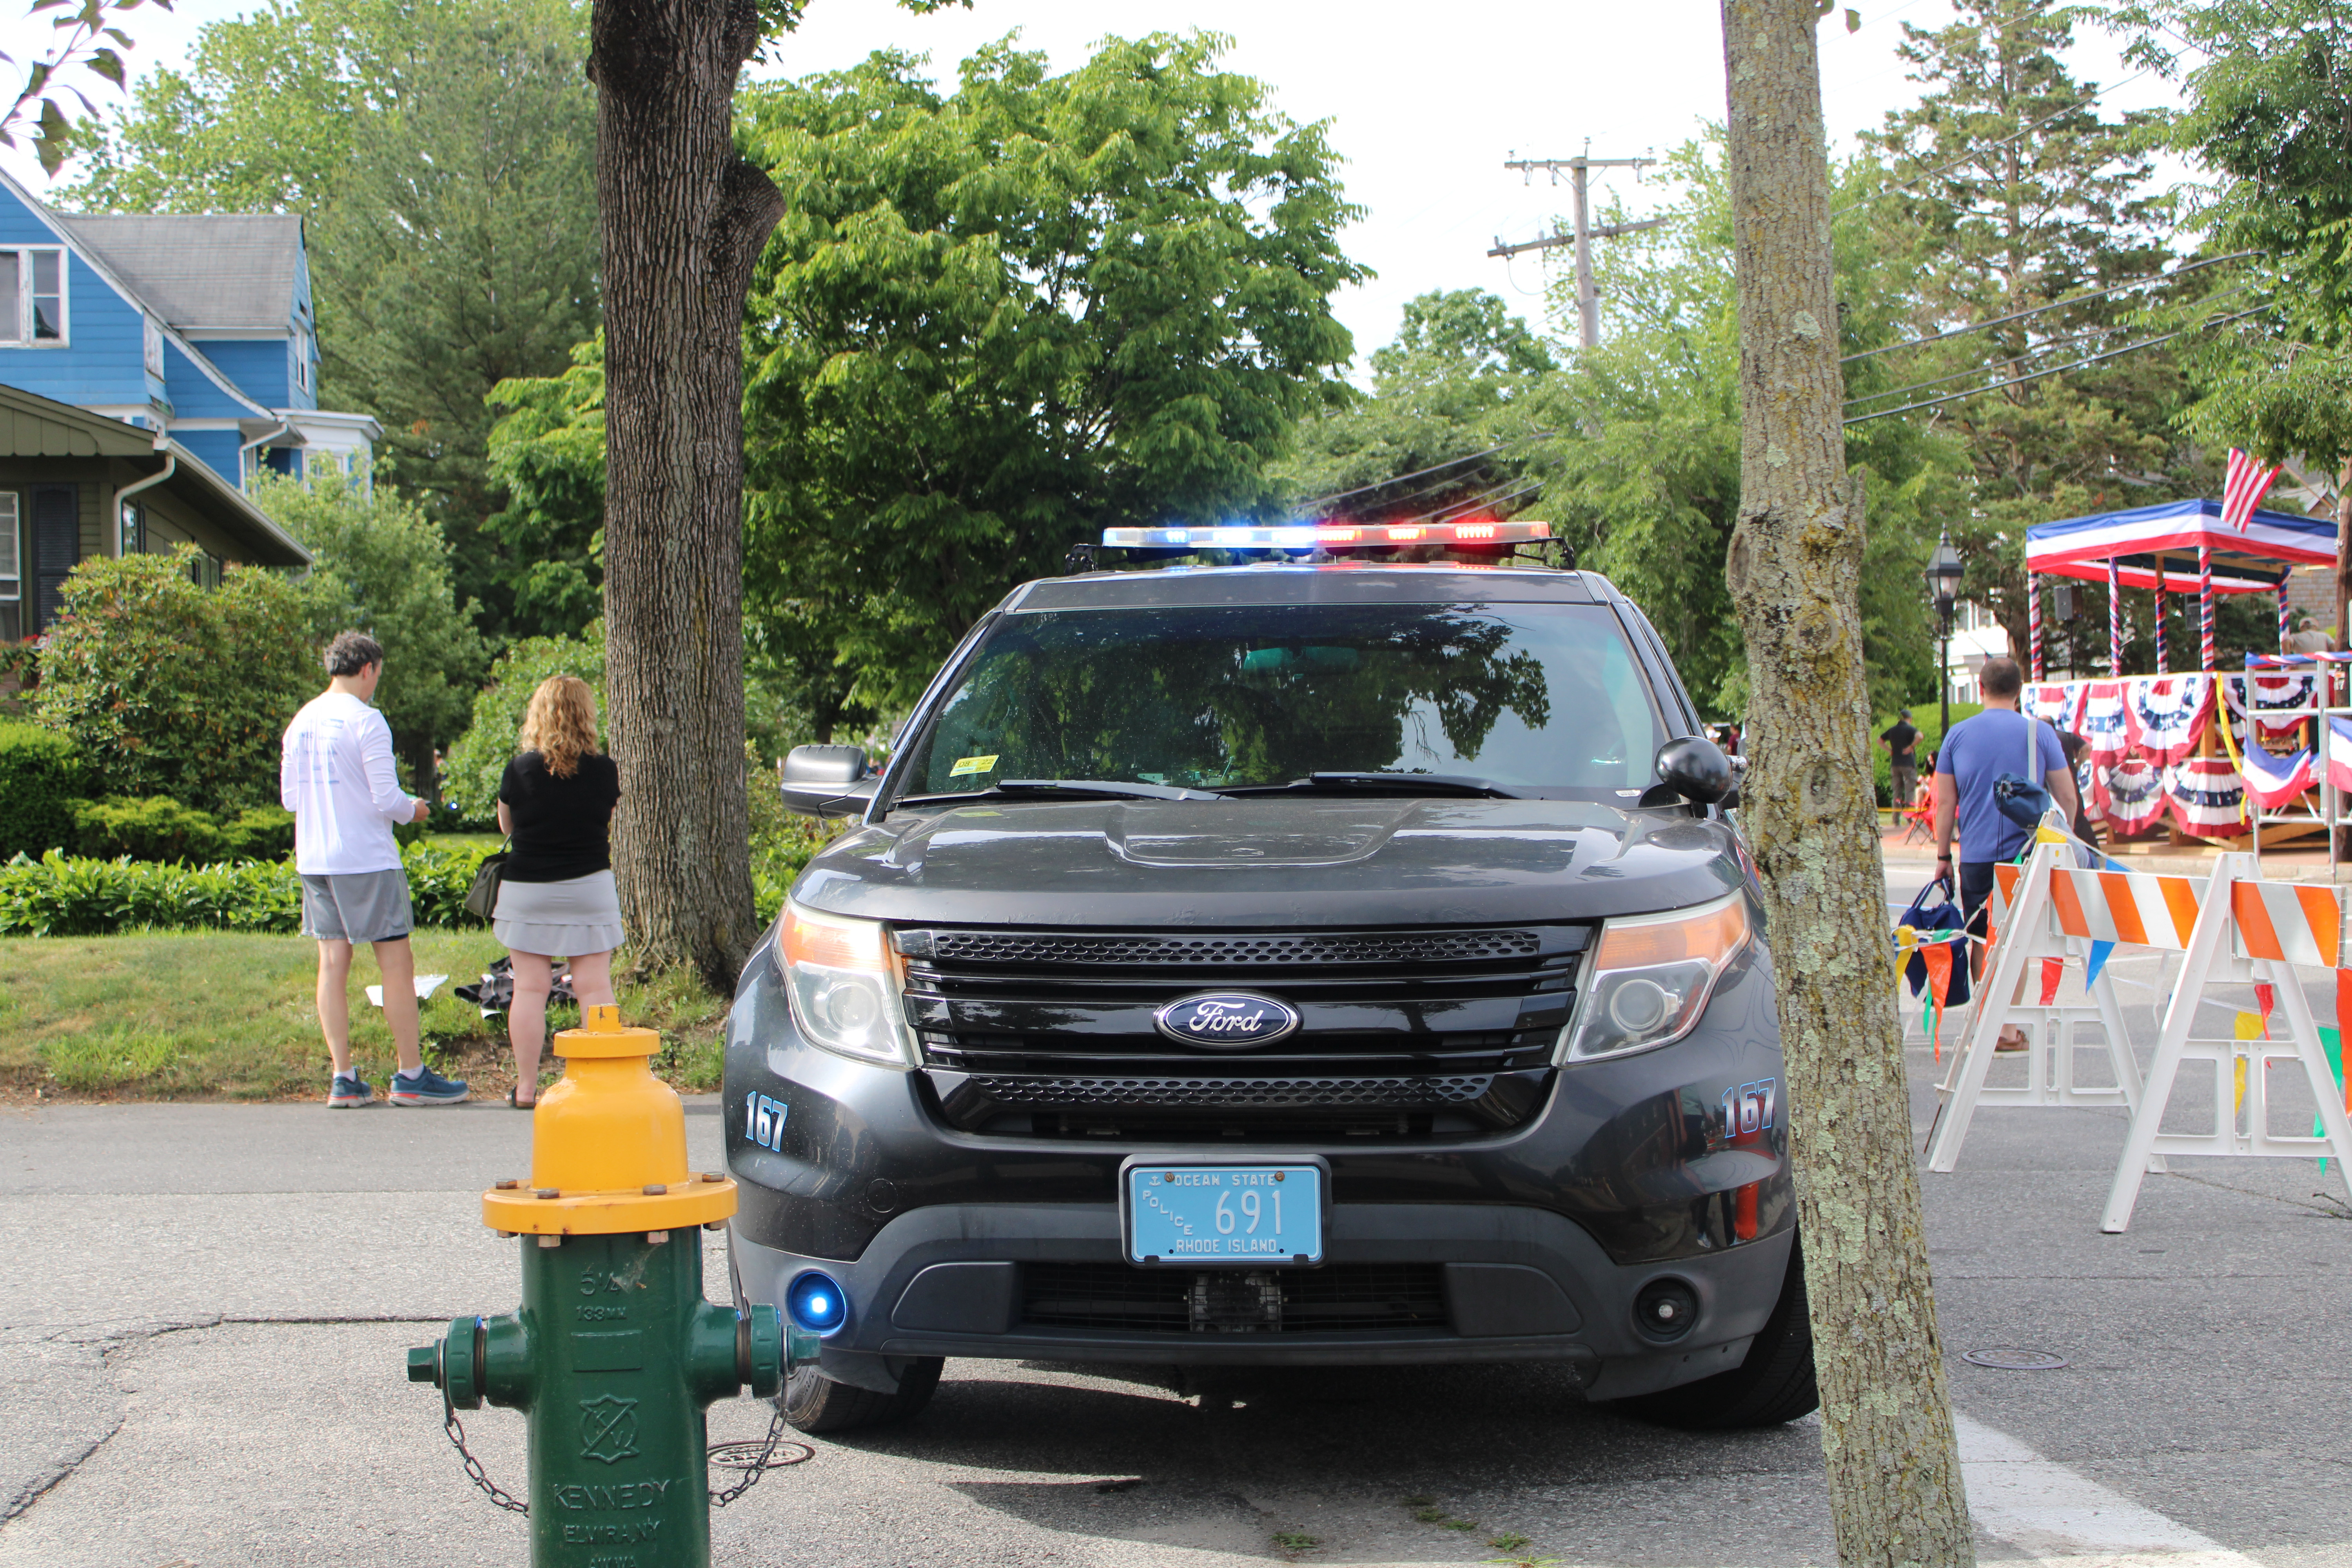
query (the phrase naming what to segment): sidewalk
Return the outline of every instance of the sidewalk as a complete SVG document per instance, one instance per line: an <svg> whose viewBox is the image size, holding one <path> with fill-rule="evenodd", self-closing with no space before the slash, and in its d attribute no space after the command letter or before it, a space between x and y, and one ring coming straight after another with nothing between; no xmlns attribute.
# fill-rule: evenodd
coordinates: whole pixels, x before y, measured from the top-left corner
<svg viewBox="0 0 2352 1568"><path fill-rule="evenodd" d="M2250 850L2250 841L2242 839L2175 845L2159 840L2109 846L2105 852L2132 869L2193 876L2210 871L2215 856L2223 852ZM1935 872L1934 844L1921 836L1905 846L1905 826L1885 826L1887 813L1881 811L1882 854L1888 877L1895 881L1915 875L1922 883ZM2260 858L2263 874L2267 879L2323 882L2329 880L2328 860L2324 841L2305 847L2266 848ZM2352 857L2344 857L2336 867L2336 881L2352 884Z"/></svg>

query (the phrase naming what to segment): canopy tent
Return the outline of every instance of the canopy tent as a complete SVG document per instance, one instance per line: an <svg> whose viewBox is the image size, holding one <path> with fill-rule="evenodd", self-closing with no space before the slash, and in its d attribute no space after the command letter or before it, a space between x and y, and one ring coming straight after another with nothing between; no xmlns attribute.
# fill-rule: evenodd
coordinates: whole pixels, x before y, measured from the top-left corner
<svg viewBox="0 0 2352 1568"><path fill-rule="evenodd" d="M2033 525L2027 530L2027 568L2030 573L2107 582L2109 561L2116 563L2122 585L2144 589L2157 587L2157 561L2164 559L2164 590L2183 595L2200 593L2199 551L2209 552L2212 593L2274 592L2294 564L2332 564L2336 558L2336 531L2333 521L2266 510L2254 510L2242 532L2222 523L2218 500L2190 500Z"/></svg>
<svg viewBox="0 0 2352 1568"><path fill-rule="evenodd" d="M2286 576L2294 565L2333 563L2336 557L2336 528L2332 519L2254 510L2242 530L2222 523L2221 501L2186 500L2029 526L2026 539L2032 677L2042 679L2039 578L2046 574L2104 582L2110 587L2110 673L2121 677L2124 638L2118 591L2123 587L2154 589L2160 597L2155 624L2157 673L2167 673L2160 595L2168 591L2200 599L2200 669L2213 669L2215 663L2212 596L2259 592L2277 594L2282 649L2287 631Z"/></svg>

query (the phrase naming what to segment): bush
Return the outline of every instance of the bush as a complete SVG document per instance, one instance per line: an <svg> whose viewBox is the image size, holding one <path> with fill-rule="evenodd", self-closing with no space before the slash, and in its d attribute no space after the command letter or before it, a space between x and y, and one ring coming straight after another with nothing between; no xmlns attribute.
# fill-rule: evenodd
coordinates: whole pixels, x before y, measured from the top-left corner
<svg viewBox="0 0 2352 1568"><path fill-rule="evenodd" d="M143 799L116 798L81 804L76 811L77 846L81 856L101 858L127 858L139 861L208 863L223 858L224 836L218 824L205 813L192 810L165 795Z"/></svg>
<svg viewBox="0 0 2352 1568"><path fill-rule="evenodd" d="M0 860L20 854L37 855L72 843L75 831L74 811L78 799L88 791L87 771L80 752L69 737L34 724L0 721Z"/></svg>
<svg viewBox="0 0 2352 1568"><path fill-rule="evenodd" d="M134 929L207 929L264 932L291 932L299 930L300 881L290 863L260 861L194 867L118 859L69 858L53 850L37 861L22 856L0 868L0 935L57 936L109 934ZM418 928L479 926L462 904L484 852L416 846L403 852Z"/></svg>
<svg viewBox="0 0 2352 1568"><path fill-rule="evenodd" d="M193 547L170 553L84 560L67 577L61 614L52 623L41 658L38 711L43 723L73 738L81 751L94 787L112 796L169 796L200 812L225 814L276 801L279 742L288 721L323 679L305 630L310 617L304 589L270 570L232 565L218 589L199 588L188 576Z"/></svg>
<svg viewBox="0 0 2352 1568"><path fill-rule="evenodd" d="M604 697L605 655L602 621L590 624L581 639L528 638L515 645L492 667L489 684L475 697L470 726L448 751L442 770L443 795L463 822L485 826L495 823L497 791L506 765L515 752L518 735L531 692L546 679L562 673L582 678L597 694L602 742L607 753L614 750Z"/></svg>
<svg viewBox="0 0 2352 1568"><path fill-rule="evenodd" d="M222 825L225 852L233 858L284 859L294 848L295 816L281 807L274 805L247 808L235 820Z"/></svg>

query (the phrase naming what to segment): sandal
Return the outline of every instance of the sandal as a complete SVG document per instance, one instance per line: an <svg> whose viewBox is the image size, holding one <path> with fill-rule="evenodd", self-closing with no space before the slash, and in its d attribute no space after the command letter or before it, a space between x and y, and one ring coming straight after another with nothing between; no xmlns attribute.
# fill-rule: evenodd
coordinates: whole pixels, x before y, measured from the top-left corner
<svg viewBox="0 0 2352 1568"><path fill-rule="evenodd" d="M520 1102L518 1098L520 1085L510 1088L507 1099L509 1108L526 1111L536 1110L536 1096L531 1102Z"/></svg>

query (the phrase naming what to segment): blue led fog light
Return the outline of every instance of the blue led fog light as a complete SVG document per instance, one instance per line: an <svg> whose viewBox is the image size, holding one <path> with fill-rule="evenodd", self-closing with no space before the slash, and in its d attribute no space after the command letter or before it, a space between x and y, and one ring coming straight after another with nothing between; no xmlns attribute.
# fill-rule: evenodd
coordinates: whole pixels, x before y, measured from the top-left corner
<svg viewBox="0 0 2352 1568"><path fill-rule="evenodd" d="M845 1294L835 1281L822 1272L809 1271L797 1276L787 1289L785 1306L793 1321L807 1331L822 1335L839 1330L846 1321L847 1305Z"/></svg>

